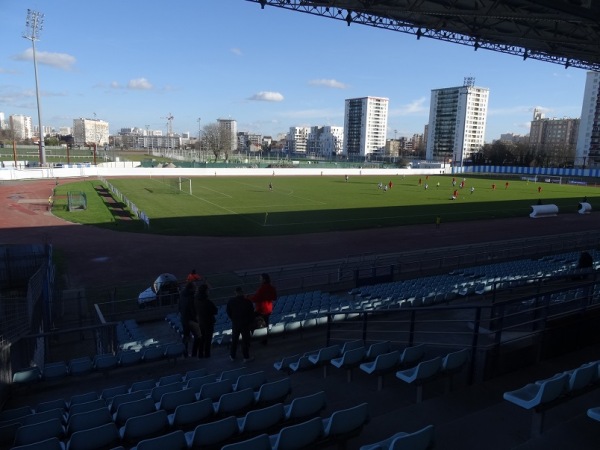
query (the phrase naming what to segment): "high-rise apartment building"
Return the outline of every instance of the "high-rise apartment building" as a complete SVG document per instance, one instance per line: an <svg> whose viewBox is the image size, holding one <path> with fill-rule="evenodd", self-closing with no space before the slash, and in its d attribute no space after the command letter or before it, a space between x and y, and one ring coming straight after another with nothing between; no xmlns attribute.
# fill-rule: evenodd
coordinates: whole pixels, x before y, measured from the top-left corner
<svg viewBox="0 0 600 450"><path fill-rule="evenodd" d="M537 107L534 111L534 116L530 126L529 143L530 148L541 158L544 165L553 166L561 166L573 163L574 158L579 127L580 123L580 119L566 118L561 119L553 118L545 118L542 112Z"/></svg>
<svg viewBox="0 0 600 450"><path fill-rule="evenodd" d="M98 146L108 145L109 141L109 126L108 122L97 119L90 119L81 118L73 120L73 137L75 145L86 145L95 144Z"/></svg>
<svg viewBox="0 0 600 450"><path fill-rule="evenodd" d="M350 156L384 155L385 151L387 128L387 123L389 99L380 97L362 97L362 98L345 99L344 139L343 146L343 154Z"/></svg>
<svg viewBox="0 0 600 450"><path fill-rule="evenodd" d="M0 112L0 130L2 130L8 128L8 126L6 123L5 116L4 112Z"/></svg>
<svg viewBox="0 0 600 450"><path fill-rule="evenodd" d="M33 136L33 132L32 119L30 116L18 115L9 115L10 127L14 134L14 139L20 140L31 139Z"/></svg>
<svg viewBox="0 0 600 450"><path fill-rule="evenodd" d="M237 131L237 121L232 119L218 119L217 121L219 128L220 139L224 149L226 149L226 153L232 153L236 152L238 148Z"/></svg>
<svg viewBox="0 0 600 450"><path fill-rule="evenodd" d="M600 165L600 72L588 72L585 86L579 130L576 148L575 166L582 167L596 166Z"/></svg>
<svg viewBox="0 0 600 450"><path fill-rule="evenodd" d="M489 94L489 89L474 86L474 78L466 77L463 86L449 88L435 89L431 92L430 112L427 133L426 159L431 160L453 161L453 165L460 166L473 154L480 151L484 143Z"/></svg>

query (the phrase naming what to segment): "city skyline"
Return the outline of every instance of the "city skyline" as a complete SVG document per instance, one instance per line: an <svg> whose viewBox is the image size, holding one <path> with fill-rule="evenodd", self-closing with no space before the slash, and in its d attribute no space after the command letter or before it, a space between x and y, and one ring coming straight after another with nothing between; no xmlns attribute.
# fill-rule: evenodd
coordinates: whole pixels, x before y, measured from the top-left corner
<svg viewBox="0 0 600 450"><path fill-rule="evenodd" d="M527 134L535 107L550 117L580 117L586 71L551 64L450 44L353 24L348 28L344 23L270 7L261 10L257 4L240 0L207 0L197 4L175 4L159 8L139 0L123 3L110 2L90 15L86 6L71 0L57 0L38 9L46 18L37 48L43 126L72 126L73 119L97 117L110 123L111 135L121 128L136 127L167 131L167 117L173 114L173 131L197 136L200 128L221 118L237 120L239 130L276 137L297 126L343 126L345 99L370 96L389 97L388 138L410 136L423 133L429 114L431 90L462 85L465 76L475 77L475 85L490 89L489 109L485 141L490 142L504 133ZM4 45L0 51L0 112L36 116L31 43L23 38L27 5L11 0L0 6Z"/></svg>

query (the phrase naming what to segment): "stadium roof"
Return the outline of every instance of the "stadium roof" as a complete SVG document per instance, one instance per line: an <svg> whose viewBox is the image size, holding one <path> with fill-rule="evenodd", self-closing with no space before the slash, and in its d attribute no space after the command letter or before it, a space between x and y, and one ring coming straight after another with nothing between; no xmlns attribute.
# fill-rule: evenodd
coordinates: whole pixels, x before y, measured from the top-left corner
<svg viewBox="0 0 600 450"><path fill-rule="evenodd" d="M485 49L548 62L591 70L600 71L600 2L591 0L284 0L246 0L261 4L263 8L268 5L345 21L350 25L356 23L415 35L417 39L430 38L471 46L476 50Z"/></svg>

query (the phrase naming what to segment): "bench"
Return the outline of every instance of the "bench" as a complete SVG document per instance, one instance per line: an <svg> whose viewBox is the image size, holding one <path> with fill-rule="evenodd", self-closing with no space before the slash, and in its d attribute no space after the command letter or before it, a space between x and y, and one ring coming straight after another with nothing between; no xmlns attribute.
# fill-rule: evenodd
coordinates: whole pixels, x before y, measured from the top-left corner
<svg viewBox="0 0 600 450"><path fill-rule="evenodd" d="M529 216L532 218L536 218L549 217L555 216L558 214L559 210L558 206L553 204L544 204L540 205L531 205L532 211Z"/></svg>

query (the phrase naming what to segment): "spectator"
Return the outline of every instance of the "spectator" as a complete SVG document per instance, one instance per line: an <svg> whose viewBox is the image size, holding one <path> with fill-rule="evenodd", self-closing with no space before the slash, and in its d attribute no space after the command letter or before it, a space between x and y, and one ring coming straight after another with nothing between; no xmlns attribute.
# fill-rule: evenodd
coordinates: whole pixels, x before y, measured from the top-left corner
<svg viewBox="0 0 600 450"><path fill-rule="evenodd" d="M189 282L198 282L202 280L202 276L197 273L196 270L197 269L192 269L190 273L187 276L186 281Z"/></svg>
<svg viewBox="0 0 600 450"><path fill-rule="evenodd" d="M235 287L235 296L228 301L226 308L226 312L232 323L232 340L230 348L230 358L233 362L236 357L238 343L241 334L242 340L242 345L241 345L244 362L248 362L252 360L249 355L249 351L251 335L251 327L254 321L254 311L251 301L245 296L241 287Z"/></svg>
<svg viewBox="0 0 600 450"><path fill-rule="evenodd" d="M194 287L194 283L188 282L183 287L179 293L179 318L181 319L182 337L182 341L185 348L184 355L185 357L189 356L188 349L188 343L191 333L189 322L193 319L193 315Z"/></svg>
<svg viewBox="0 0 600 450"><path fill-rule="evenodd" d="M277 296L276 289L271 284L270 276L266 273L262 273L260 277L261 283L255 294L249 297L251 301L255 304L255 314L261 316L263 319L266 327L269 327L269 318L273 310L273 302L277 300ZM267 337L265 334L265 338L260 342L264 345L267 345Z"/></svg>
<svg viewBox="0 0 600 450"><path fill-rule="evenodd" d="M192 357L196 354L198 343L197 341L200 337L200 331L197 322L195 310L194 299L195 286L193 282L187 282L180 293L179 306L179 310L182 327L182 341L185 347L184 356L189 356L188 351L188 340L193 336Z"/></svg>
<svg viewBox="0 0 600 450"><path fill-rule="evenodd" d="M210 357L212 343L212 339L214 331L215 317L218 311L216 305L208 298L208 287L206 284L202 284L197 288L194 300L194 308L197 315L197 321L199 325L200 337L198 348L198 358L206 358Z"/></svg>

